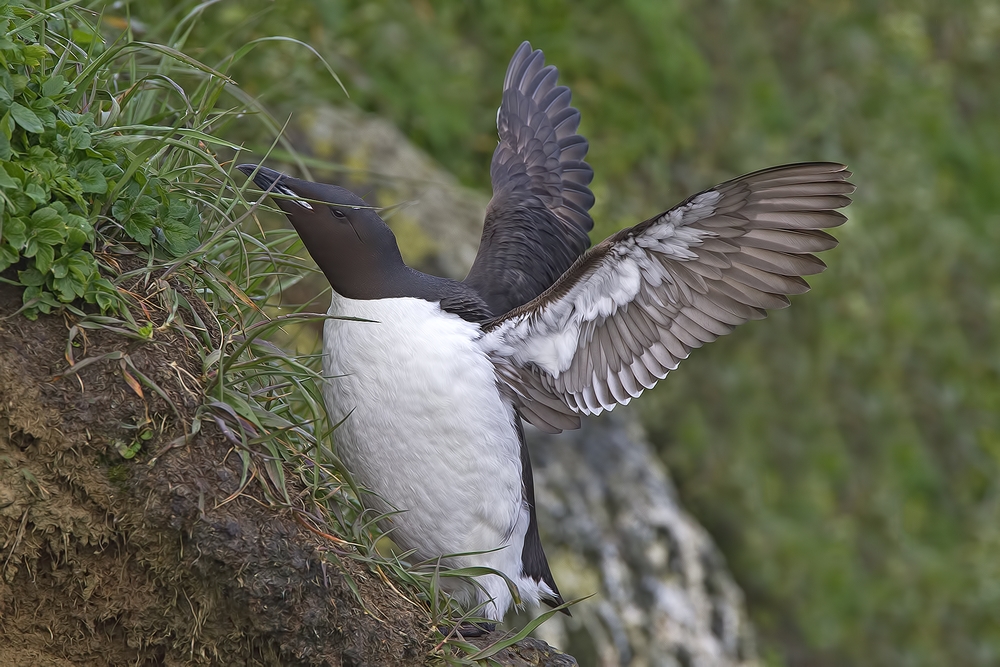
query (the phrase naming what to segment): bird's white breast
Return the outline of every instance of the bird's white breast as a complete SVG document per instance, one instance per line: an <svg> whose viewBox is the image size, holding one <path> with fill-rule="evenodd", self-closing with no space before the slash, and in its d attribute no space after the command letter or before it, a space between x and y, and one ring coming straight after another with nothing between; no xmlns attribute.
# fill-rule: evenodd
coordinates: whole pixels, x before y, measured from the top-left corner
<svg viewBox="0 0 1000 667"><path fill-rule="evenodd" d="M324 339L325 399L333 421L344 421L334 434L339 455L358 482L383 499L365 498L366 505L382 511L402 511L389 520L393 539L404 549L417 549L417 558L432 558L447 554L503 548L488 566L519 575L521 546L528 516L523 503L519 442L513 425L514 413L497 388L493 365L479 346L480 327L442 311L437 304L414 298L350 300L335 295L329 314L367 319L371 322L327 320Z"/></svg>

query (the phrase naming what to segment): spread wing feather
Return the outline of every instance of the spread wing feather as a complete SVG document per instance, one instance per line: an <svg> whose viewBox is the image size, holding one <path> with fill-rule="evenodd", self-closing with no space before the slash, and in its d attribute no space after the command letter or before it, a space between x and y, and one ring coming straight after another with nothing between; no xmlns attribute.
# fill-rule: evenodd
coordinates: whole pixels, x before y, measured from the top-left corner
<svg viewBox="0 0 1000 667"><path fill-rule="evenodd" d="M550 433L579 426L579 414L595 414L629 402L677 367L690 351L726 334L745 321L764 318L766 309L789 306L787 295L804 293L809 288L802 276L820 273L826 265L812 254L833 248L838 241L822 230L842 224L847 219L835 209L846 206L854 189L845 166L832 163L807 163L776 167L745 175L694 196L673 209L607 239L578 260L550 289L528 303L486 324L481 342L493 359L501 382L526 420Z"/></svg>
<svg viewBox="0 0 1000 667"><path fill-rule="evenodd" d="M550 286L591 245L587 233L594 225L588 211L595 201L588 187L593 175L591 167L584 161L588 148L588 142L577 133L580 117L579 111L570 106L571 93L567 87L557 85L558 72L554 66L545 66L543 54L525 41L513 56L505 77L503 98L497 117L499 140L491 165L493 197L488 207L479 251L473 266L464 282L484 298L495 314L502 314L531 300Z"/></svg>

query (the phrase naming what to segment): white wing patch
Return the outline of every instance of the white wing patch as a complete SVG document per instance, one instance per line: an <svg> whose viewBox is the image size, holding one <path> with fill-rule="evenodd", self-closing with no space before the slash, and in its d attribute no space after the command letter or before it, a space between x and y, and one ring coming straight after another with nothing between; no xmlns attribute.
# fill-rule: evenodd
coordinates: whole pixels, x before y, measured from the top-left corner
<svg viewBox="0 0 1000 667"><path fill-rule="evenodd" d="M645 233L635 238L635 242L640 248L682 261L698 260L698 255L689 249L693 246L699 245L704 237L717 235L702 229L688 226L691 222L708 217L715 211L714 206L722 196L716 191L709 191L699 195L687 204L664 213L654 225Z"/></svg>
<svg viewBox="0 0 1000 667"><path fill-rule="evenodd" d="M812 163L775 168L750 174L700 194L656 218L618 234L593 249L537 299L486 325L479 344L493 359L500 382L525 418L542 430L555 431L578 426L580 414L596 414L628 402L663 378L696 348L733 330L738 324L765 316L765 309L788 306L786 295L804 292L809 286L800 276L820 272L826 265L809 253L833 248L837 241L820 229L841 224L847 218L832 210L847 205L854 186L845 180L851 175L841 164Z"/></svg>

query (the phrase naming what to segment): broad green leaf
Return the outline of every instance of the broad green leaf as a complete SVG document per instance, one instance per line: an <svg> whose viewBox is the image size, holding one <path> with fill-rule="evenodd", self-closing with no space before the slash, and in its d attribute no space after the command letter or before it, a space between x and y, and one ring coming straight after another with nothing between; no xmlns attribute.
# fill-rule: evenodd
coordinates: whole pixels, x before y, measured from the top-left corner
<svg viewBox="0 0 1000 667"><path fill-rule="evenodd" d="M29 238L29 244L33 241L40 246L52 246L62 243L65 238L64 229L42 229L35 232L32 238Z"/></svg>
<svg viewBox="0 0 1000 667"><path fill-rule="evenodd" d="M60 213L55 206L46 206L35 211L31 217L31 226L35 229L61 229L64 225Z"/></svg>
<svg viewBox="0 0 1000 667"><path fill-rule="evenodd" d="M144 245L149 245L152 240L152 235L155 224L152 218L144 214L136 214L129 218L123 225L126 232L134 239Z"/></svg>
<svg viewBox="0 0 1000 667"><path fill-rule="evenodd" d="M72 234L79 234L83 240L77 245L72 241L69 243L78 247L84 243L93 241L94 229L91 223L84 217L74 214L67 214L62 218L70 233L69 239L77 238Z"/></svg>
<svg viewBox="0 0 1000 667"><path fill-rule="evenodd" d="M95 39L95 35L91 32L87 30L77 28L72 31L72 36L73 42L81 46L89 46Z"/></svg>
<svg viewBox="0 0 1000 667"><path fill-rule="evenodd" d="M111 213L121 222L127 234L143 245L149 245L152 240L153 230L156 226L156 200L147 195L141 195L136 199L124 197L115 202L111 209Z"/></svg>
<svg viewBox="0 0 1000 667"><path fill-rule="evenodd" d="M125 230L131 237L145 245L150 244L153 230L156 226L155 216L158 204L155 199L147 195L141 195L137 198L124 197L115 202L112 208L112 215L122 223ZM129 189L135 189L136 185L132 184Z"/></svg>
<svg viewBox="0 0 1000 667"><path fill-rule="evenodd" d="M76 168L76 177L80 185L82 192L100 194L107 192L107 181L102 171L102 166L99 160L89 159L80 163Z"/></svg>
<svg viewBox="0 0 1000 667"><path fill-rule="evenodd" d="M92 128L93 124L93 116L91 113L79 114L64 108L59 110L57 114L59 118L69 126L87 126Z"/></svg>
<svg viewBox="0 0 1000 667"><path fill-rule="evenodd" d="M105 311L113 307L118 301L118 293L115 287L106 278L99 278L90 284L84 297L91 303L97 303L101 310Z"/></svg>
<svg viewBox="0 0 1000 667"><path fill-rule="evenodd" d="M12 87L11 93L15 98L20 95L27 85L29 78L19 73L11 73L10 76Z"/></svg>
<svg viewBox="0 0 1000 667"><path fill-rule="evenodd" d="M27 184L24 191L36 204L40 205L48 202L50 198L49 194L40 184L33 182Z"/></svg>
<svg viewBox="0 0 1000 667"><path fill-rule="evenodd" d="M54 249L52 245L46 244L38 244L35 256L35 265L38 270L44 274L49 272L50 269L54 260Z"/></svg>
<svg viewBox="0 0 1000 667"><path fill-rule="evenodd" d="M54 261L52 265L51 270L53 277L57 279L63 278L69 275L69 270L70 258L65 255Z"/></svg>
<svg viewBox="0 0 1000 667"><path fill-rule="evenodd" d="M45 281L45 276L34 267L18 272L18 279L20 283L26 286L35 286L35 287L43 285Z"/></svg>
<svg viewBox="0 0 1000 667"><path fill-rule="evenodd" d="M45 47L37 44L29 44L23 48L23 55L25 64L31 67L34 67L40 64L47 54Z"/></svg>
<svg viewBox="0 0 1000 667"><path fill-rule="evenodd" d="M5 171L12 177L22 182L25 180L25 172L23 168L16 163L6 162L2 166Z"/></svg>
<svg viewBox="0 0 1000 667"><path fill-rule="evenodd" d="M112 207L112 216L120 222L127 220L130 214L130 200L125 197L121 197L116 201L115 201Z"/></svg>
<svg viewBox="0 0 1000 667"><path fill-rule="evenodd" d="M19 187L20 183L16 181L8 174L6 170L0 167L0 188L10 188Z"/></svg>
<svg viewBox="0 0 1000 667"><path fill-rule="evenodd" d="M111 163L103 166L101 170L106 179L116 179L121 177L124 173L123 169L117 164ZM99 157L98 155L93 157Z"/></svg>
<svg viewBox="0 0 1000 667"><path fill-rule="evenodd" d="M55 128L56 116L52 111L48 109L32 107L32 109L35 113L42 124L44 128Z"/></svg>
<svg viewBox="0 0 1000 667"><path fill-rule="evenodd" d="M71 150L83 150L89 148L92 144L92 138L90 133L86 128L77 126L70 129L68 135L68 145Z"/></svg>
<svg viewBox="0 0 1000 667"><path fill-rule="evenodd" d="M37 172L39 171L51 173L55 173L61 171L63 163L52 150L45 146L41 145L33 145L28 152L28 157L24 160L26 164Z"/></svg>
<svg viewBox="0 0 1000 667"><path fill-rule="evenodd" d="M5 270L19 260L19 254L13 248L5 243L0 242L0 272Z"/></svg>
<svg viewBox="0 0 1000 667"><path fill-rule="evenodd" d="M43 95L49 98L53 97L61 93L66 86L66 79L60 75L56 75L44 81L41 87L41 91Z"/></svg>
<svg viewBox="0 0 1000 667"><path fill-rule="evenodd" d="M79 281L72 277L68 277L56 278L52 282L59 295L60 300L67 302L72 302L75 298L83 296L86 286Z"/></svg>
<svg viewBox="0 0 1000 667"><path fill-rule="evenodd" d="M71 274L76 276L79 280L89 281L97 270L96 265L96 261L90 253L78 250L72 253L69 257L69 266Z"/></svg>
<svg viewBox="0 0 1000 667"><path fill-rule="evenodd" d="M68 228L66 243L67 246L72 249L79 249L90 240L85 232L77 228L72 228Z"/></svg>
<svg viewBox="0 0 1000 667"><path fill-rule="evenodd" d="M9 205L9 215L27 215L36 208L36 204L27 194L24 190L15 189L6 192Z"/></svg>
<svg viewBox="0 0 1000 667"><path fill-rule="evenodd" d="M68 214L68 210L67 205L63 201L55 200L50 205L51 208L56 211L60 218L64 218Z"/></svg>
<svg viewBox="0 0 1000 667"><path fill-rule="evenodd" d="M0 120L0 132L9 140L12 136L13 131L15 127L15 122L9 110Z"/></svg>
<svg viewBox="0 0 1000 667"><path fill-rule="evenodd" d="M156 215L159 204L153 197L146 195L140 195L134 205L134 211L151 216Z"/></svg>
<svg viewBox="0 0 1000 667"><path fill-rule="evenodd" d="M27 131L32 133L39 134L44 131L44 127L41 121L35 112L16 102L11 105L10 112L17 124Z"/></svg>
<svg viewBox="0 0 1000 667"><path fill-rule="evenodd" d="M9 72L5 70L0 70L0 89L2 89L2 93L0 93L0 99L8 102L12 101L16 91L15 90L14 83Z"/></svg>
<svg viewBox="0 0 1000 667"><path fill-rule="evenodd" d="M80 183L76 179L66 175L61 175L55 179L55 190L76 202L81 209L85 209L89 207L82 196L83 192Z"/></svg>
<svg viewBox="0 0 1000 667"><path fill-rule="evenodd" d="M164 237L164 243L173 255L179 255L190 251L197 247L198 243L197 235L200 225L200 218L197 208L181 200L179 196L173 195L170 199L169 204L160 205L159 218Z"/></svg>
<svg viewBox="0 0 1000 667"><path fill-rule="evenodd" d="M44 314L49 314L53 308L59 307L59 303L51 293L43 290L39 287L29 289L37 290L37 293L33 294L33 298L39 299L34 307L40 312ZM26 290L26 295L27 297L28 290ZM27 315L27 310L25 314Z"/></svg>
<svg viewBox="0 0 1000 667"><path fill-rule="evenodd" d="M2 233L0 237L12 246L16 250L23 248L27 240L27 226L25 220L19 217L4 219Z"/></svg>

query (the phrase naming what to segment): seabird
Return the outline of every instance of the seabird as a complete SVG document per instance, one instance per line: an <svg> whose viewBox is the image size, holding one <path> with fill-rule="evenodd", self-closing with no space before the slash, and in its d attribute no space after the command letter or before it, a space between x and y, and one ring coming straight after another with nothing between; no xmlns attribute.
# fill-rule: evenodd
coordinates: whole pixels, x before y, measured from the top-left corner
<svg viewBox="0 0 1000 667"><path fill-rule="evenodd" d="M802 276L819 273L826 265L811 253L832 249L838 242L824 231L847 220L837 209L850 204L850 172L841 164L822 162L785 165L750 173L707 190L633 227L622 230L589 250L592 168L584 161L589 143L577 133L580 115L570 104L570 89L557 84L557 70L526 42L517 49L507 70L497 122L500 139L490 166L493 188L477 258L464 281L431 276L404 264L393 234L374 208L345 188L299 180L259 165L238 165L260 188L273 195L334 289L329 315L360 320L328 319L324 331L324 398L332 420L342 422L335 434L338 453L358 482L370 492L362 502L384 517L380 526L417 561L444 557L445 565L489 567L504 574L518 589L515 599L503 577L487 574L451 589L468 606L499 622L514 603L563 604L539 540L530 464L521 420L550 433L579 427L581 418L626 404L675 369L691 351L772 309L790 305L787 296L809 290Z"/></svg>

